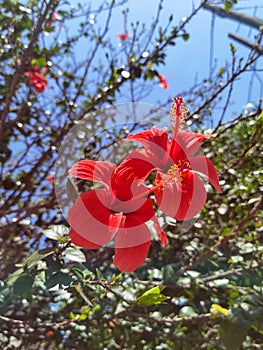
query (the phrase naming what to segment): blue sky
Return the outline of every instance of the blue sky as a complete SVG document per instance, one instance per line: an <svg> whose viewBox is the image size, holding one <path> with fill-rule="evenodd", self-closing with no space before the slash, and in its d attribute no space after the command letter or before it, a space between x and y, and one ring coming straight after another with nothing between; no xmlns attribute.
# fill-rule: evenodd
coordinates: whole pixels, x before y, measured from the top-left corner
<svg viewBox="0 0 263 350"><path fill-rule="evenodd" d="M237 56L246 58L249 53L249 49L240 44L235 42L228 37L228 32L233 32L254 42L257 31L245 25L240 25L235 21L215 16L214 19L214 29L212 32L212 22L213 16L210 11L202 9L190 22L186 28L191 37L186 42L179 38L176 42L176 46L170 47L167 51L166 64L158 67L158 72L168 78L169 90L164 90L157 85L153 92L142 101L148 103L156 103L156 101L165 101L169 98L177 95L184 91L188 91L194 84L196 80L200 82L205 78L209 78L211 64L217 70L231 60L230 43L234 44L237 50ZM118 7L114 10L109 33L116 45L121 45L120 40L114 36L118 33L123 33L123 19L122 10L129 8L128 23L128 31L132 31L130 23L140 21L140 26L145 23L148 30L155 17L158 8L159 0L128 0L122 7ZM240 113L245 105L250 102L257 104L262 94L262 81L259 82L260 74L254 78L253 84L250 87L251 73L246 73L236 82L233 93L233 99L234 103L230 106L225 117L227 119L232 119L235 115ZM177 26L184 17L188 17L192 13L193 7L197 7L202 0L164 0L159 25L166 26L169 16L173 13L173 20L172 25ZM239 0L237 5L233 9L253 16L256 7L256 16L263 18L263 4L262 0ZM98 22L95 15L95 26L103 26L103 15L98 16ZM94 0L90 1L92 8L97 8L100 2ZM257 68L263 68L263 57L257 62ZM84 0L71 1L72 6L80 2L84 5ZM85 43L85 48L78 54L85 54L88 43ZM211 34L213 37L213 47L211 47ZM223 1L210 1L214 3L220 3ZM218 113L220 114L220 105Z"/></svg>
<svg viewBox="0 0 263 350"><path fill-rule="evenodd" d="M230 43L234 44L237 50L238 57L247 57L249 50L242 45L231 40L228 36L228 32L233 32L243 37L253 41L257 31L245 25L240 25L235 21L228 19L215 16L213 38L214 36L214 45L212 50L210 43L212 27L212 13L207 10L201 10L191 21L187 27L187 29L190 34L190 39L186 42L178 40L175 47L171 47L168 51L166 65L161 67L160 70L165 76L171 76L168 81L169 85L169 91L158 89L144 102L151 102L155 98L167 98L167 94L176 95L179 91L188 90L194 83L195 79L209 78L211 49L212 51L212 65L218 69L228 61L231 61ZM234 112L239 113L242 108L249 102L253 102L257 103L262 95L262 87L257 79L254 79L253 90L248 93L249 83L252 75L247 73L238 81L234 90L234 96L235 104L231 106L231 110L226 118L231 119ZM129 7L129 20L150 23L157 9L159 0L145 0L147 1L134 0L127 3L124 8ZM164 0L162 13L160 23L166 23L168 17L172 13L174 17L173 24L178 24L183 17L187 17L192 11L192 0ZM256 16L263 19L263 4L262 0L239 0L234 10L253 15L256 7ZM119 22L116 21L112 30L121 31L122 27L121 16ZM263 66L263 57L257 64L258 69ZM194 1L196 7L201 1Z"/></svg>

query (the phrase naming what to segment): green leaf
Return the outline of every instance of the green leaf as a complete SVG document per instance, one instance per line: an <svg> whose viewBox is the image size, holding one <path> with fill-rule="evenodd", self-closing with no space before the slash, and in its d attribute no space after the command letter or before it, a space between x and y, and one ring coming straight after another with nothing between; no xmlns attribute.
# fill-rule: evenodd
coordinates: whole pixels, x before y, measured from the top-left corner
<svg viewBox="0 0 263 350"><path fill-rule="evenodd" d="M82 321L86 320L88 316L86 313L82 313L79 317L79 320Z"/></svg>
<svg viewBox="0 0 263 350"><path fill-rule="evenodd" d="M8 286L12 286L14 283L21 275L22 274L24 273L24 269L23 268L19 268L10 275L7 280L7 284Z"/></svg>
<svg viewBox="0 0 263 350"><path fill-rule="evenodd" d="M65 258L71 261L80 263L82 262L86 262L86 258L83 252L78 248L72 247L70 247L66 249L64 253Z"/></svg>
<svg viewBox="0 0 263 350"><path fill-rule="evenodd" d="M228 1L225 1L224 6L225 12L228 13L230 13L228 12L232 9L233 5L232 2Z"/></svg>
<svg viewBox="0 0 263 350"><path fill-rule="evenodd" d="M140 306L146 306L160 304L170 298L162 294L161 293L165 287L157 286L146 291L140 296L137 299L136 297L135 303Z"/></svg>
<svg viewBox="0 0 263 350"><path fill-rule="evenodd" d="M32 296L32 286L34 282L34 278L26 273L24 273L18 278L17 279L14 284L14 294L20 295L23 299L25 299L30 300Z"/></svg>
<svg viewBox="0 0 263 350"><path fill-rule="evenodd" d="M70 312L69 316L71 320L72 318L72 320L76 318L76 315L72 312Z"/></svg>
<svg viewBox="0 0 263 350"><path fill-rule="evenodd" d="M58 272L53 274L47 279L46 283L46 287L49 289L50 289L58 285L61 286L68 286L70 285L72 281L72 277L68 274L60 271Z"/></svg>
<svg viewBox="0 0 263 350"><path fill-rule="evenodd" d="M230 44L230 49L233 54L237 51L236 50L235 46L231 43Z"/></svg>
<svg viewBox="0 0 263 350"><path fill-rule="evenodd" d="M91 313L93 313L97 312L101 310L101 306L98 304L94 306L91 311L93 312Z"/></svg>
<svg viewBox="0 0 263 350"><path fill-rule="evenodd" d="M60 240L58 239L67 235L69 230L66 226L62 225L53 225L55 226L51 226L47 229L42 231L42 232L47 238L55 240Z"/></svg>
<svg viewBox="0 0 263 350"><path fill-rule="evenodd" d="M42 67L46 67L47 63L46 65L46 61L45 58L41 57L42 58L35 58L31 60L31 65L34 66Z"/></svg>
<svg viewBox="0 0 263 350"><path fill-rule="evenodd" d="M162 267L162 269L163 279L164 283L171 283L175 284L176 282L175 277L174 277L180 266L179 264L168 264Z"/></svg>
<svg viewBox="0 0 263 350"><path fill-rule="evenodd" d="M22 263L16 264L17 267L26 267L30 269L34 267L41 261L54 252L55 248L47 248L36 251L35 251L25 259Z"/></svg>
<svg viewBox="0 0 263 350"><path fill-rule="evenodd" d="M210 309L210 313L212 318L218 318L223 316L227 316L228 314L228 309L224 308L217 304L212 304Z"/></svg>
<svg viewBox="0 0 263 350"><path fill-rule="evenodd" d="M186 41L190 38L190 34L186 33L182 34L182 37L184 41Z"/></svg>
<svg viewBox="0 0 263 350"><path fill-rule="evenodd" d="M158 72L155 70L150 70L152 69L148 70L147 70L145 74L144 79L147 80L147 79L152 80L156 77L159 76Z"/></svg>

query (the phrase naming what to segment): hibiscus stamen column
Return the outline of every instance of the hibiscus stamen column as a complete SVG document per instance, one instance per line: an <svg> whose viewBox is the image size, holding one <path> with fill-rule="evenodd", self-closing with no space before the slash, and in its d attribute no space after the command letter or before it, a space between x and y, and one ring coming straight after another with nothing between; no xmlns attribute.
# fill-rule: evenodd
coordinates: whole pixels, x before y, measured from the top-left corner
<svg viewBox="0 0 263 350"><path fill-rule="evenodd" d="M175 137L179 130L182 129L183 126L186 120L185 121L185 116L188 112L187 108L184 106L183 105L184 99L181 97L174 97L173 100L172 106L170 110L170 118L172 122L172 127L173 133L172 137Z"/></svg>

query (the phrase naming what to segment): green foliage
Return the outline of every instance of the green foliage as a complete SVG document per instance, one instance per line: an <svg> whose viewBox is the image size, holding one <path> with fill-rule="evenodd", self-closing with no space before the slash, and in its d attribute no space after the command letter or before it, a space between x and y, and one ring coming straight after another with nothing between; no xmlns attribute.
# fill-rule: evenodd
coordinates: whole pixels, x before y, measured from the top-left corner
<svg viewBox="0 0 263 350"><path fill-rule="evenodd" d="M212 304L210 309L210 313L212 318L218 318L222 316L227 316L228 314L228 310L225 308L224 308L217 304Z"/></svg>
<svg viewBox="0 0 263 350"><path fill-rule="evenodd" d="M68 227L67 227L63 225L54 225L46 229L41 232L48 238L53 240L57 240L61 242L61 243L64 242L67 237L69 231Z"/></svg>
<svg viewBox="0 0 263 350"><path fill-rule="evenodd" d="M162 294L161 293L165 287L161 286L163 287L156 286L158 287L154 287L144 292L143 293L143 294L136 298L135 303L140 306L145 306L154 305L162 303L168 299L168 297Z"/></svg>
<svg viewBox="0 0 263 350"><path fill-rule="evenodd" d="M224 8L227 14L233 7L233 5L237 3L237 0L232 0L230 1L224 1Z"/></svg>
<svg viewBox="0 0 263 350"><path fill-rule="evenodd" d="M185 41L189 40L190 36L188 33L184 33L182 36L183 40Z"/></svg>
<svg viewBox="0 0 263 350"><path fill-rule="evenodd" d="M224 8L227 14L232 8L233 6L233 3L229 1L225 1L224 4Z"/></svg>
<svg viewBox="0 0 263 350"><path fill-rule="evenodd" d="M39 58L35 58L31 60L31 65L34 66L43 67L41 68L46 67L47 63L45 59L46 58L41 57Z"/></svg>
<svg viewBox="0 0 263 350"><path fill-rule="evenodd" d="M13 292L18 295L22 297L24 299L30 300L32 297L32 288L34 280L33 277L25 273L23 273L15 280Z"/></svg>

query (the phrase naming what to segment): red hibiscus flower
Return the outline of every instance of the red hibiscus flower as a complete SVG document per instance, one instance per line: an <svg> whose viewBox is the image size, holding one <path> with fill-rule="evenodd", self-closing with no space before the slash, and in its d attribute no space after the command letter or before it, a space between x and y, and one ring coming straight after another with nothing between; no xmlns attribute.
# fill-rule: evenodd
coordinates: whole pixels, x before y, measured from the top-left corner
<svg viewBox="0 0 263 350"><path fill-rule="evenodd" d="M165 75L160 75L158 76L159 80L159 86L166 90L169 88L168 84L164 76Z"/></svg>
<svg viewBox="0 0 263 350"><path fill-rule="evenodd" d="M121 271L130 272L136 269L139 265L143 264L149 250L151 237L150 232L145 222L153 220L156 225L155 214L152 204L152 200L147 198L149 191L148 187L143 184L140 178L140 170L137 172L125 165L116 168L114 164L106 162L87 160L83 160L73 165L69 172L71 176L96 182L101 184L103 188L88 191L79 196L73 206L69 210L68 217L71 229L69 235L73 243L79 246L90 249L96 249L110 242L115 238L115 254L113 262ZM166 237L157 225L157 232L161 240L163 246L166 242Z"/></svg>
<svg viewBox="0 0 263 350"><path fill-rule="evenodd" d="M44 76L37 71L40 69L36 69L39 67L34 67L33 72L26 72L23 74L27 77L29 77L29 83L34 86L34 88L37 92L42 93L48 85L46 80Z"/></svg>
<svg viewBox="0 0 263 350"><path fill-rule="evenodd" d="M122 41L123 41L129 38L130 37L129 33L119 33L121 34L116 34L116 37L120 39Z"/></svg>
<svg viewBox="0 0 263 350"><path fill-rule="evenodd" d="M145 179L151 171L157 170L156 175L155 185L153 189L158 206L165 214L173 217L179 220L187 220L192 218L203 208L206 201L206 190L199 176L203 177L207 180L220 192L221 192L217 174L213 164L206 156L196 154L200 147L201 143L204 139L212 137L214 135L205 135L188 131L184 131L179 128L179 119L183 113L181 109L182 99L179 98L174 101L173 117L178 117L174 123L172 139L169 141L167 129L159 129L155 127L138 133L134 135L129 135L126 140L132 140L140 143L146 148L132 152L128 157L127 163L130 167L134 166L140 159L141 168L141 172L144 172Z"/></svg>

